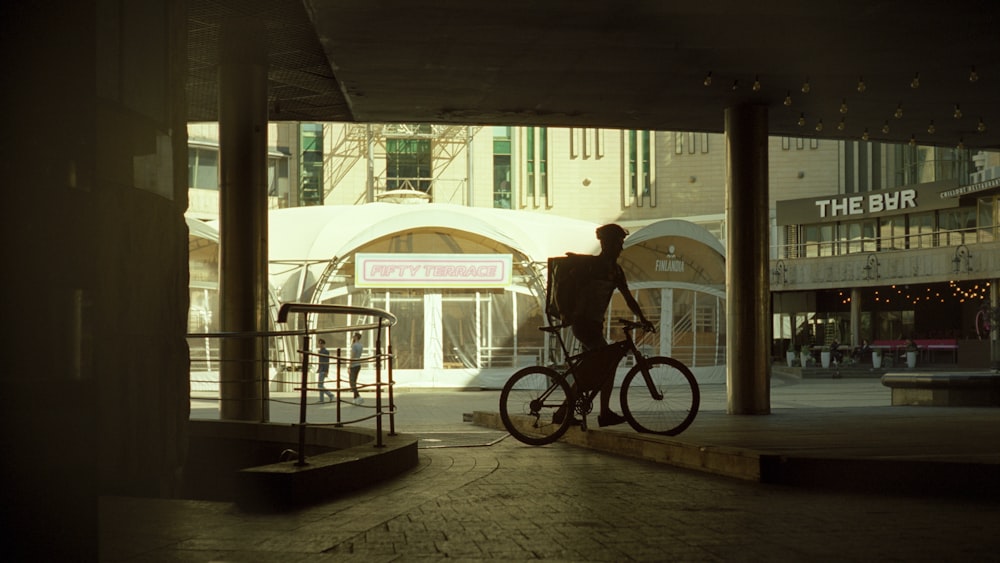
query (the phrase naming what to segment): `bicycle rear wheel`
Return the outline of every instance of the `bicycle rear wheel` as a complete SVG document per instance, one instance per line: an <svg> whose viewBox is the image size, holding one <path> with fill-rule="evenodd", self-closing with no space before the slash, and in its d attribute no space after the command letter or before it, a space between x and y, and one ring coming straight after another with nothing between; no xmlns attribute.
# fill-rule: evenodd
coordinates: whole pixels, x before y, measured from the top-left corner
<svg viewBox="0 0 1000 563"><path fill-rule="evenodd" d="M697 414L700 402L700 391L693 374L682 362L668 357L657 356L648 358L631 369L624 378L621 390L621 406L627 422L638 432L666 435L677 435L691 425ZM648 373L649 381L645 377L644 373Z"/></svg>
<svg viewBox="0 0 1000 563"><path fill-rule="evenodd" d="M501 419L508 432L521 442L531 445L545 445L556 441L566 432L573 419L573 404L571 388L563 375L552 369L541 366L531 366L518 371L505 383L500 396L499 407ZM562 408L561 418L555 414Z"/></svg>

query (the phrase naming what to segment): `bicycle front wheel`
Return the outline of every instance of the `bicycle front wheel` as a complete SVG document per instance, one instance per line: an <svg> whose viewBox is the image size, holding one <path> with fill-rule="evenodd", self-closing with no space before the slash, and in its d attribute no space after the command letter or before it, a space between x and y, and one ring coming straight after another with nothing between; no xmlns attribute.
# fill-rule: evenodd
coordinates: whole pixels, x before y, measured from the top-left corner
<svg viewBox="0 0 1000 563"><path fill-rule="evenodd" d="M518 440L529 445L544 445L557 441L567 430L573 419L572 391L564 376L555 370L541 366L531 366L518 371L507 381L501 392L499 408L501 419L507 431Z"/></svg>
<svg viewBox="0 0 1000 563"><path fill-rule="evenodd" d="M624 378L621 390L621 406L627 422L638 432L650 433L673 436L678 434L690 426L697 414L700 402L700 391L693 374L683 363L672 358L659 356L647 358L631 369Z"/></svg>

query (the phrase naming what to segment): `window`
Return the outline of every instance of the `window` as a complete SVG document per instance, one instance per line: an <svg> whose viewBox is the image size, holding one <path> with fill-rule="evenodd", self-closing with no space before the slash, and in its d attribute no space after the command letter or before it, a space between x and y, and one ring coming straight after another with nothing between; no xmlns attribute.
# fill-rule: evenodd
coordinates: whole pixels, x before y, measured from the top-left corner
<svg viewBox="0 0 1000 563"><path fill-rule="evenodd" d="M526 131L526 161L527 183L527 196L532 197L539 196L548 197L547 182L547 127L529 127Z"/></svg>
<svg viewBox="0 0 1000 563"><path fill-rule="evenodd" d="M830 224L821 224L817 225L808 225L802 228L804 232L803 241L806 258L807 257L833 256L835 252L835 245L836 225Z"/></svg>
<svg viewBox="0 0 1000 563"><path fill-rule="evenodd" d="M891 249L902 250L905 246L905 225L903 216L881 218L879 221L879 242L881 250L887 250Z"/></svg>
<svg viewBox="0 0 1000 563"><path fill-rule="evenodd" d="M988 197L983 197L978 200L978 243L984 243L993 242L997 240L998 214L998 199L995 195Z"/></svg>
<svg viewBox="0 0 1000 563"><path fill-rule="evenodd" d="M432 183L431 162L431 140L419 138L388 138L386 142L386 190L409 189L430 193Z"/></svg>
<svg viewBox="0 0 1000 563"><path fill-rule="evenodd" d="M493 208L512 209L511 170L511 127L493 127Z"/></svg>
<svg viewBox="0 0 1000 563"><path fill-rule="evenodd" d="M934 212L929 213L913 214L909 216L909 226L908 230L909 234L908 247L912 249L919 248L930 248L934 246Z"/></svg>
<svg viewBox="0 0 1000 563"><path fill-rule="evenodd" d="M317 123L302 123L301 128L301 148L302 152L300 186L300 202L304 205L322 205L324 196L323 189L323 126Z"/></svg>
<svg viewBox="0 0 1000 563"><path fill-rule="evenodd" d="M628 162L630 194L634 197L638 195L641 185L641 196L648 196L650 192L650 180L649 176L650 164L650 131L642 131L628 130Z"/></svg>
<svg viewBox="0 0 1000 563"><path fill-rule="evenodd" d="M219 189L218 151L214 148L189 148L189 157L188 170L189 174L188 183L189 188L215 190Z"/></svg>
<svg viewBox="0 0 1000 563"><path fill-rule="evenodd" d="M976 208L968 207L963 208L939 210L940 246L955 246L974 242Z"/></svg>
<svg viewBox="0 0 1000 563"><path fill-rule="evenodd" d="M843 224L842 228L846 233L847 244L846 248L848 253L871 252L876 250L875 221L871 220L865 220Z"/></svg>

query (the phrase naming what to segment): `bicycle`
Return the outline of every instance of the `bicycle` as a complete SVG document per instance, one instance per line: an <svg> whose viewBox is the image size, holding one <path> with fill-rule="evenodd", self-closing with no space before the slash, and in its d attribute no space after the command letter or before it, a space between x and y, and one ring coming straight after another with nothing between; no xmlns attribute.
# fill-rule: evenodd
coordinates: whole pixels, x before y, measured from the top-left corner
<svg viewBox="0 0 1000 563"><path fill-rule="evenodd" d="M507 431L518 440L529 445L545 445L556 441L565 434L571 425L578 423L584 431L587 427L586 417L592 410L593 402L608 379L615 377L617 365L630 353L636 362L623 379L620 394L621 410L628 424L638 432L674 436L688 428L696 417L700 402L700 391L693 374L681 361L665 356L644 357L633 336L633 331L643 325L627 319L619 319L626 338L602 348L570 356L560 332L566 325L543 326L540 330L555 335L567 358L567 368L563 371L544 366L532 366L516 371L505 384L500 395L500 417Z"/></svg>

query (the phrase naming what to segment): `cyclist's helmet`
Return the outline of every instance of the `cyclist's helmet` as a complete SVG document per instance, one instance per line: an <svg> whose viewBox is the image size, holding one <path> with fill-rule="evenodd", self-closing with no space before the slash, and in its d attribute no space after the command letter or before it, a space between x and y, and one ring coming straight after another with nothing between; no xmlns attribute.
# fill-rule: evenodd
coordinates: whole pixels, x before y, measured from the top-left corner
<svg viewBox="0 0 1000 563"><path fill-rule="evenodd" d="M627 230L617 224L606 224L596 229L596 235L597 239L602 241L607 240L618 240L623 241L629 234Z"/></svg>

